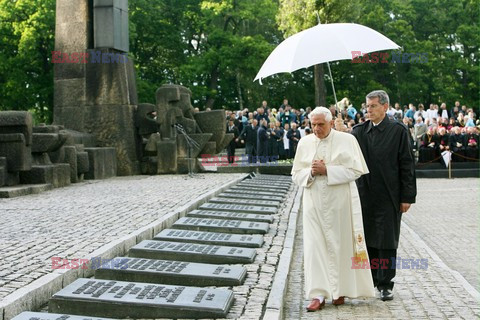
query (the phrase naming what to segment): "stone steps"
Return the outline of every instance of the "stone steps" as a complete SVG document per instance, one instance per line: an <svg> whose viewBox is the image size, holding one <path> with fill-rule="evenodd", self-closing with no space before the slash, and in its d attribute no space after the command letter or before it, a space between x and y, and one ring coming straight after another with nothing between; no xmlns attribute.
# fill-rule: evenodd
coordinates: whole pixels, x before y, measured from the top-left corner
<svg viewBox="0 0 480 320"><path fill-rule="evenodd" d="M270 228L269 222L273 222L279 209L279 204L284 201L291 184L290 177L273 176L252 179L244 184L240 184L225 191L230 197L213 199L231 199L231 203L208 202L176 221L170 229L165 229L156 235L153 240L145 240L130 249L128 257L117 257L108 261L100 261L96 267L95 279L80 278L53 295L49 304L49 314L35 316L39 319L50 319L50 313L115 318L223 318L227 316L235 301L235 294L232 288L236 286L248 287L247 276L249 266L256 258L256 248L261 247L264 242L263 238ZM265 192L266 196L274 193L275 201L259 200L253 205L249 205L245 200L250 195L255 198L250 192L253 185L259 188L277 185L275 192ZM30 319L31 314L24 313L16 317L16 320ZM237 199L234 195L244 195Z"/></svg>

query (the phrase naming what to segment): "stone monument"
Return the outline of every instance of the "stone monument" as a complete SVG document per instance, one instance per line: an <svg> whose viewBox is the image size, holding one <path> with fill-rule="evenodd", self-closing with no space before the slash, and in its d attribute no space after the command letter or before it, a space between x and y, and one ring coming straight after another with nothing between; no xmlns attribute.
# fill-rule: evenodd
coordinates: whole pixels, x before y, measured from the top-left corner
<svg viewBox="0 0 480 320"><path fill-rule="evenodd" d="M55 51L58 56L82 55L88 59L82 63L56 63L54 69L54 123L69 129L91 134L95 137L98 147L114 147L116 151L118 175L130 175L139 173L139 163L137 159L137 152L138 141L135 134L134 113L138 105L133 62L125 56L129 49L128 42L128 0L56 0L56 20Z"/></svg>

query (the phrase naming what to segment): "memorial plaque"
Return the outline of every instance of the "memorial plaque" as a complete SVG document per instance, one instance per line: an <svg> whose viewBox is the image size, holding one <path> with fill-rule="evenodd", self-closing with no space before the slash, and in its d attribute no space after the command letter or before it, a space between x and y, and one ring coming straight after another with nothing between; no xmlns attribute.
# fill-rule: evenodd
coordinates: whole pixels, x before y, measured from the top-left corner
<svg viewBox="0 0 480 320"><path fill-rule="evenodd" d="M130 249L129 256L134 257L152 259L159 259L207 263L234 264L252 263L256 254L256 249L235 247L199 244L193 243L184 243L164 241L149 240L145 240Z"/></svg>
<svg viewBox="0 0 480 320"><path fill-rule="evenodd" d="M262 246L264 241L262 235L246 235L232 234L212 232L194 231L175 229L165 229L154 236L154 240L159 240L181 242L187 242L203 244L217 245L241 247L258 248Z"/></svg>
<svg viewBox="0 0 480 320"><path fill-rule="evenodd" d="M288 185L292 182L291 177L289 180L277 179L245 179L239 182L245 182L260 183L264 184L281 185Z"/></svg>
<svg viewBox="0 0 480 320"><path fill-rule="evenodd" d="M216 203L238 204L243 205L251 205L266 206L278 208L280 204L278 201L265 200L251 199L245 200L247 199L238 199L234 200L226 198L215 197L215 198L210 199L209 202Z"/></svg>
<svg viewBox="0 0 480 320"><path fill-rule="evenodd" d="M257 190L252 190L247 188L233 189L231 188L226 190L222 193L226 194L230 194L233 195L242 194L251 196L252 198L256 196L280 197L284 198L286 193L282 192L261 191Z"/></svg>
<svg viewBox="0 0 480 320"><path fill-rule="evenodd" d="M235 187L241 187L253 190L268 191L281 193L283 192L287 192L289 189L289 187L273 187L265 185L259 184L254 184L240 183L234 186Z"/></svg>
<svg viewBox="0 0 480 320"><path fill-rule="evenodd" d="M234 297L232 290L189 287L183 286L161 285L142 283L101 280L80 278L52 296L49 303L49 312L74 314L116 318L120 319L129 318L137 319L180 318L224 318L232 305Z"/></svg>
<svg viewBox="0 0 480 320"><path fill-rule="evenodd" d="M205 203L200 206L199 210L200 209L205 210L226 211L230 211L247 213L270 214L275 214L277 211L277 209L272 207L266 207L246 205L226 204L209 203Z"/></svg>
<svg viewBox="0 0 480 320"><path fill-rule="evenodd" d="M173 229L183 229L201 231L221 232L239 234L266 234L269 228L269 224L264 222L246 221L236 220L214 219L202 218L184 217L177 220L172 226Z"/></svg>
<svg viewBox="0 0 480 320"><path fill-rule="evenodd" d="M246 221L252 221L265 222L269 223L273 222L273 218L271 215L253 214L223 211L203 210L194 210L187 213L187 217L202 218L226 219Z"/></svg>
<svg viewBox="0 0 480 320"><path fill-rule="evenodd" d="M264 190L268 190L279 191L279 192L284 191L288 191L290 188L290 186L278 185L273 185L265 183L244 182L243 182L239 183L238 182L237 186L246 186L250 187Z"/></svg>
<svg viewBox="0 0 480 320"><path fill-rule="evenodd" d="M112 268L108 265L103 265L95 271L95 279L106 279L135 282L143 282L161 284L169 284L193 286L232 286L241 285L246 277L247 271L244 266L228 265L204 264L179 261L159 260L125 257L120 258L125 261L124 268Z"/></svg>
<svg viewBox="0 0 480 320"><path fill-rule="evenodd" d="M290 176L272 176L270 177L257 177L247 180L257 180L266 181L279 182L279 181L288 183L292 183L292 177Z"/></svg>
<svg viewBox="0 0 480 320"><path fill-rule="evenodd" d="M247 194L249 193L240 192L234 191L236 192L231 192L229 193L225 192L218 195L218 197L227 198L231 199L235 202L235 199L248 199L267 200L283 202L284 201L284 197L280 196L266 195L259 195L258 193L254 192Z"/></svg>
<svg viewBox="0 0 480 320"><path fill-rule="evenodd" d="M233 190L237 192L250 191L258 192L263 195L278 195L282 196L286 194L286 190L269 190L265 188L260 188L243 185L237 185L232 187L228 190Z"/></svg>
<svg viewBox="0 0 480 320"><path fill-rule="evenodd" d="M115 320L110 318L103 318L87 316L71 315L51 313L31 312L23 312L12 319L13 320Z"/></svg>

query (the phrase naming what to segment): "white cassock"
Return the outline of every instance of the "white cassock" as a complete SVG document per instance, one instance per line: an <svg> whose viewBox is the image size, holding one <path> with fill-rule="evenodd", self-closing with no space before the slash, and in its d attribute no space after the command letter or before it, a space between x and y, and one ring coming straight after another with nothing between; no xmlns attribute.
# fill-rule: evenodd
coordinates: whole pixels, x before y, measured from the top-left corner
<svg viewBox="0 0 480 320"><path fill-rule="evenodd" d="M304 255L305 283L306 296L311 299L321 295L328 299L337 299L342 296L353 298L358 297L375 297L371 271L367 268L354 268L352 258L368 259L364 237L361 207L355 180L364 174L369 172L357 141L353 135L336 131L332 129L326 138L320 139L313 134L308 135L300 139L293 165L292 172L293 181L300 187L304 187L303 202ZM327 169L327 176L320 176L310 177L311 167L313 159L325 161Z"/></svg>

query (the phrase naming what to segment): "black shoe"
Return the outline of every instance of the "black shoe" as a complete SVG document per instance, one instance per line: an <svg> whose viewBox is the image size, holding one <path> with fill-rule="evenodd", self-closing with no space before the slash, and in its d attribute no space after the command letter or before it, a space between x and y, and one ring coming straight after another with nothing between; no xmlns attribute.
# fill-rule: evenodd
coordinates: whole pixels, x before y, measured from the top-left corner
<svg viewBox="0 0 480 320"><path fill-rule="evenodd" d="M383 289L381 290L380 291L380 299L383 301L393 300L393 295L394 297L392 290L388 289Z"/></svg>

